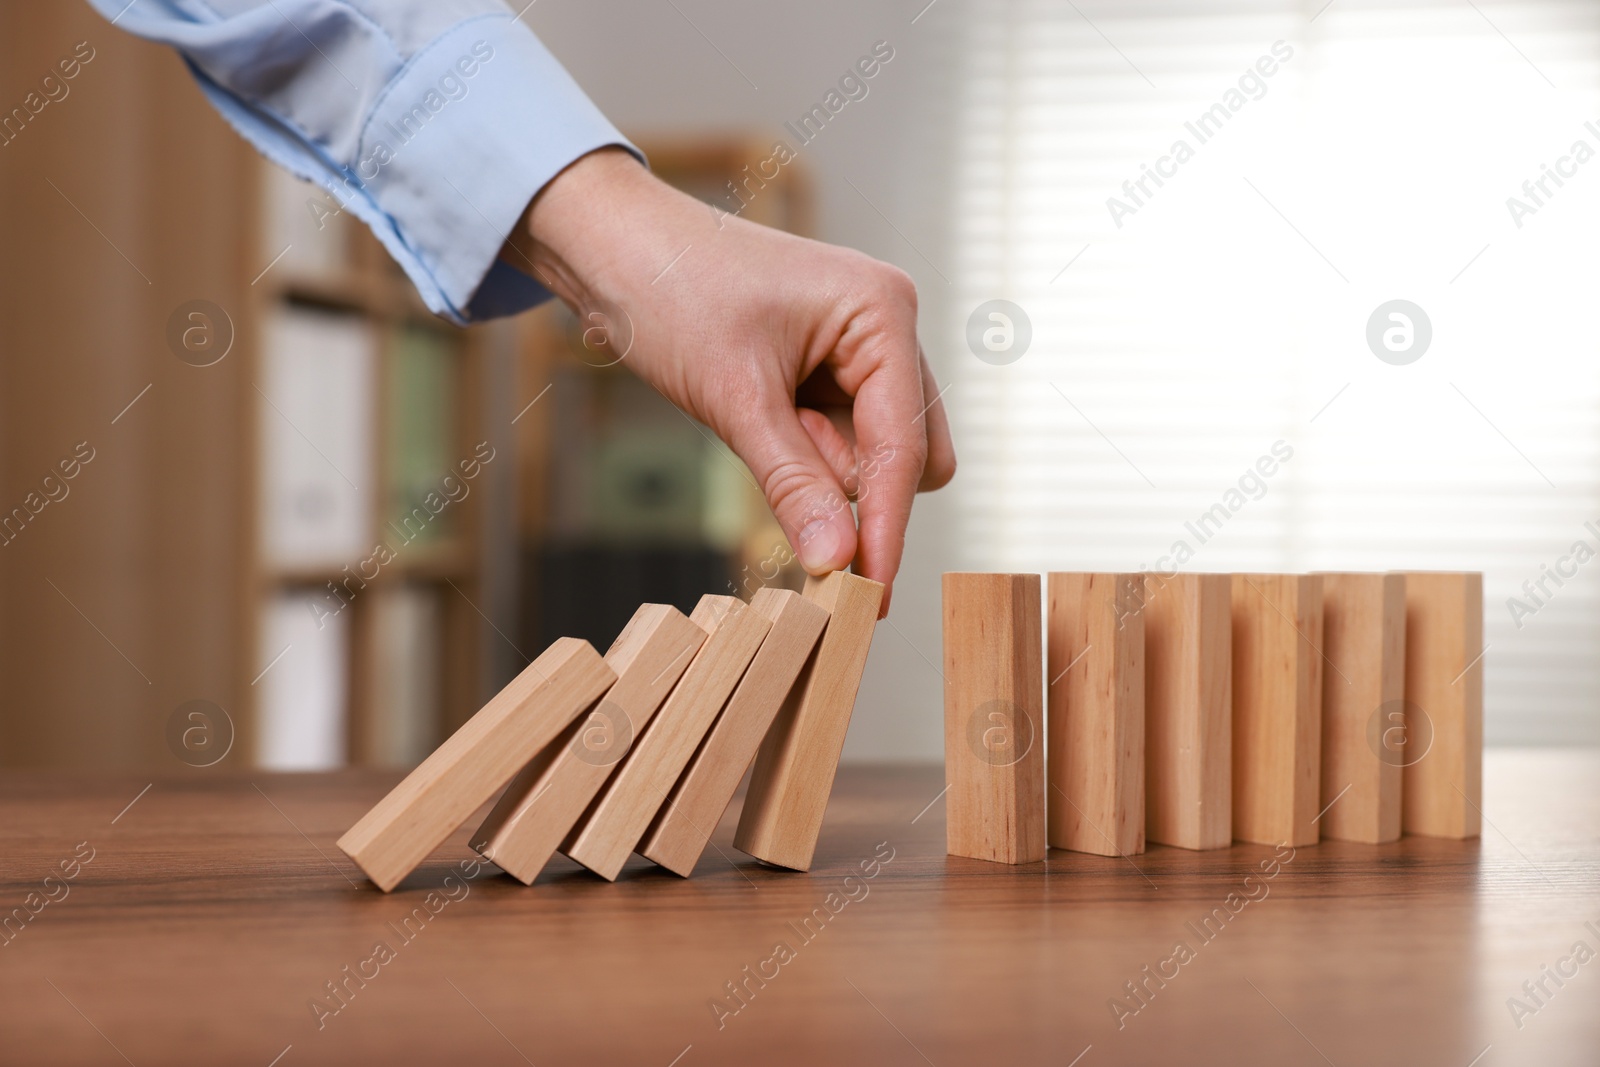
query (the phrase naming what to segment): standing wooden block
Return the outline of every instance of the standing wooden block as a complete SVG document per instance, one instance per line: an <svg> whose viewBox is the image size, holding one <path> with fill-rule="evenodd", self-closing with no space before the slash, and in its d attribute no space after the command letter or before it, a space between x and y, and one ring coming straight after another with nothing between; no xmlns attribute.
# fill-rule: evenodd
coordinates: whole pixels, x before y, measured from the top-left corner
<svg viewBox="0 0 1600 1067"><path fill-rule="evenodd" d="M1406 753L1403 777L1403 828L1406 833L1458 839L1477 837L1481 830L1483 719L1483 579L1481 573L1408 572L1404 575L1406 606Z"/></svg>
<svg viewBox="0 0 1600 1067"><path fill-rule="evenodd" d="M764 588L753 596L750 607L772 624L742 680L640 842L637 851L649 859L686 878L690 875L761 743L828 622L828 612L792 591Z"/></svg>
<svg viewBox="0 0 1600 1067"><path fill-rule="evenodd" d="M810 866L874 631L883 592L883 584L841 571L822 578L808 577L803 596L831 613L823 636L758 752L734 842L737 848L764 862L803 871Z"/></svg>
<svg viewBox="0 0 1600 1067"><path fill-rule="evenodd" d="M1324 811L1319 824L1322 837L1371 843L1395 841L1401 833L1402 754L1384 746L1389 714L1401 715L1404 695L1405 617L1405 579L1397 574L1323 573L1322 578L1324 610L1324 654L1320 810Z"/></svg>
<svg viewBox="0 0 1600 1067"><path fill-rule="evenodd" d="M615 879L756 653L769 628L768 619L733 597L709 596L702 599L691 618L711 629L711 633L662 707L594 801L562 843L561 852L608 880Z"/></svg>
<svg viewBox="0 0 1600 1067"><path fill-rule="evenodd" d="M1142 574L1054 573L1049 575L1048 671L1049 843L1053 847L1104 855L1129 855L1145 851L1144 770L1144 595Z"/></svg>
<svg viewBox="0 0 1600 1067"><path fill-rule="evenodd" d="M531 884L673 688L708 635L705 629L669 605L647 604L640 607L604 657L618 678L595 708L571 726L516 777L475 834L472 847L522 883Z"/></svg>
<svg viewBox="0 0 1600 1067"><path fill-rule="evenodd" d="M1046 854L1041 580L1038 574L950 573L942 575L947 852L952 855L1013 864L1041 861Z"/></svg>
<svg viewBox="0 0 1600 1067"><path fill-rule="evenodd" d="M617 676L587 642L564 637L553 644L397 785L391 792L339 839L338 844L385 893L393 888L568 725L601 696Z"/></svg>
<svg viewBox="0 0 1600 1067"><path fill-rule="evenodd" d="M1172 576L1145 576L1145 741L1146 837L1151 842L1198 850L1226 847L1232 842L1232 747L1231 579L1230 575L1189 573Z"/></svg>
<svg viewBox="0 0 1600 1067"><path fill-rule="evenodd" d="M1232 583L1233 673L1233 832L1235 839L1268 844L1308 845L1319 839L1316 817L1319 810L1323 619L1321 578L1313 575L1275 574L1234 574Z"/></svg>

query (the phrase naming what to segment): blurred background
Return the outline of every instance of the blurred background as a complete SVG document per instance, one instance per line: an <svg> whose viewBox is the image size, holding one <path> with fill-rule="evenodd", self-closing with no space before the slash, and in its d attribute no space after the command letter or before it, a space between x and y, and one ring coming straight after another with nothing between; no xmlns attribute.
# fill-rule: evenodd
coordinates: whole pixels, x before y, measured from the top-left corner
<svg viewBox="0 0 1600 1067"><path fill-rule="evenodd" d="M878 629L845 758L937 761L942 747L938 573L952 569L1480 569L1486 572L1487 738L1497 744L1600 743L1600 374L1593 313L1600 274L1600 2L1520 2L819 2L798 7L715 0L543 1L521 15L665 178L727 212L742 209L731 188L783 144L796 156L742 207L744 217L857 248L906 268L919 283L923 342L944 387L963 468L953 487L920 502L890 618ZM429 316L381 249L328 193L284 177L254 154L204 102L178 56L120 33L82 5L2 3L0 29L0 766L409 766L559 634L607 644L641 600L677 602L800 580L747 471L705 431L637 381L561 307L461 331ZM874 49L892 56L812 135L799 124Z"/></svg>

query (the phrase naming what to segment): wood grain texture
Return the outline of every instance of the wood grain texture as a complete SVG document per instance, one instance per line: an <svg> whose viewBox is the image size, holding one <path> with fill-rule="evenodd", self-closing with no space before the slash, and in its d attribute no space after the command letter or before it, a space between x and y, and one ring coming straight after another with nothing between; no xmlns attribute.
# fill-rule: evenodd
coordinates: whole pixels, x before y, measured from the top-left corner
<svg viewBox="0 0 1600 1067"><path fill-rule="evenodd" d="M604 657L618 678L595 708L565 731L514 779L473 838L475 850L526 885L532 883L659 708L708 636L706 630L670 605L642 604Z"/></svg>
<svg viewBox="0 0 1600 1067"><path fill-rule="evenodd" d="M1232 1064L1465 1067L1494 1041L1477 1066L1589 1067L1600 1044L1600 996L1592 961L1517 1031L1505 1000L1592 934L1600 842L1600 749L1490 749L1485 760L1485 809L1506 834L1465 841L1413 836L1382 846L1328 840L1273 867L1274 847L1248 844L1201 853L1155 846L1136 860L1056 852L1049 862L1011 867L947 856L939 803L911 822L945 787L941 765L843 765L810 876L765 868L730 848L737 810L726 812L693 879L680 879L635 856L612 885L558 856L531 893L469 851L467 823L391 897L372 892L332 840L400 778L396 772L222 775L173 767L111 826L152 777L14 772L0 775L6 916L87 837L96 858L0 950L0 997L8 1011L0 1060L29 1067L124 1064L107 1038L140 1067L264 1066L292 1043L278 1065L479 1064L534 1064L631 1064L684 1067L1066 1065L1092 1042L1077 1067ZM1125 982L1145 983L1182 939L1197 955L1144 1005L1126 995ZM1242 909L1209 945L1189 934L1233 894ZM792 930L832 893L849 902L815 934ZM763 988L751 979L781 939L797 952ZM598 1025L586 1005L625 1003L627 1022ZM335 1000L325 987L360 969L370 976ZM380 939L397 955L380 968L366 963ZM1108 998L1139 1010L1119 1031ZM338 1011L318 1022L311 999Z"/></svg>
<svg viewBox="0 0 1600 1067"><path fill-rule="evenodd" d="M1397 840L1401 832L1402 755L1384 745L1390 714L1403 715L1405 638L1405 578L1398 574L1364 573L1323 573L1324 650L1320 801L1322 837L1373 843Z"/></svg>
<svg viewBox="0 0 1600 1067"><path fill-rule="evenodd" d="M1483 726L1483 577L1481 573L1405 572L1406 609L1406 753L1402 789L1404 833L1457 839L1477 837L1481 831Z"/></svg>
<svg viewBox="0 0 1600 1067"><path fill-rule="evenodd" d="M1235 839L1270 844L1311 845L1320 838L1315 818L1319 812L1323 620L1320 576L1283 574L1235 574L1232 579L1233 795L1233 832Z"/></svg>
<svg viewBox="0 0 1600 1067"><path fill-rule="evenodd" d="M637 852L685 878L691 874L768 730L814 648L829 619L827 610L791 591L763 587L753 596L749 607L772 623L754 659L688 766L640 840Z"/></svg>
<svg viewBox="0 0 1600 1067"><path fill-rule="evenodd" d="M830 612L830 619L812 656L758 752L735 840L735 847L765 862L801 871L809 869L874 632L883 593L883 584L848 573L838 571L823 578L808 577L803 595Z"/></svg>
<svg viewBox="0 0 1600 1067"><path fill-rule="evenodd" d="M503 788L531 758L604 693L617 676L588 642L564 637L556 641L406 777L336 842L383 891L390 891L481 806Z"/></svg>
<svg viewBox="0 0 1600 1067"><path fill-rule="evenodd" d="M1047 712L1049 844L1054 847L1103 855L1131 855L1145 848L1144 657L1143 574L1060 573L1048 577L1048 708Z"/></svg>
<svg viewBox="0 0 1600 1067"><path fill-rule="evenodd" d="M1172 576L1146 574L1144 617L1145 666L1146 840L1194 850L1228 847L1232 840L1232 747L1231 576L1191 573Z"/></svg>
<svg viewBox="0 0 1600 1067"><path fill-rule="evenodd" d="M944 740L946 781L946 851L951 855L1011 864L1029 863L1043 859L1046 852L1044 756L1044 691L1041 578L1036 574L950 572L943 575Z"/></svg>
<svg viewBox="0 0 1600 1067"><path fill-rule="evenodd" d="M946 855L938 803L911 822L945 787L941 765L843 765L810 876L765 868L730 848L737 810L727 811L694 878L682 880L635 856L612 885L558 856L532 893L470 852L466 824L391 897L373 892L331 842L400 778L396 772L222 775L173 767L111 826L152 777L12 772L0 776L6 915L87 838L96 858L0 950L0 999L8 1007L0 1061L29 1066L124 1064L105 1037L141 1067L265 1066L292 1043L277 1067L344 1064L524 1064L569 1064L636 1064L663 1067L692 1043L676 1067L1066 1065L1092 1042L1077 1067L1232 1064L1465 1067L1493 1041L1478 1065L1591 1066L1600 1043L1600 996L1592 961L1517 1031L1504 1001L1591 934L1600 849L1600 749L1489 750L1484 807L1506 834L1465 841L1412 836L1381 846L1327 840L1262 873L1275 848L1248 844L1201 853L1154 846L1136 862L1073 853L1014 868ZM1197 955L1143 1006L1124 990L1162 967L1180 937ZM780 938L798 954L742 1004L728 995L764 966ZM1189 934L1233 893L1248 901L1209 945ZM849 902L807 941L792 929L832 893ZM598 1024L586 1006L622 1002L627 1022ZM361 968L370 977L335 1000L326 989ZM1139 1009L1119 1032L1108 997ZM366 963L380 939L397 955L380 968ZM311 999L338 1010L320 1026Z"/></svg>
<svg viewBox="0 0 1600 1067"><path fill-rule="evenodd" d="M12 86L0 111L0 323L0 605L1 767L171 767L164 727L178 706L200 696L226 709L236 730L228 764L249 766L258 733L250 704L264 686L250 686L263 666L254 633L254 438L259 326L251 283L266 262L257 258L259 156L195 89L193 76L173 50L124 32L135 12L112 31L96 12L81 4L0 4L0 37ZM196 297L212 301L231 316L233 345L226 358L202 370L176 359L167 337L168 318ZM78 43L94 60L60 71Z"/></svg>
<svg viewBox="0 0 1600 1067"><path fill-rule="evenodd" d="M696 750L755 655L771 624L767 618L734 597L708 596L702 599L691 618L710 629L710 635L665 703L561 846L561 852L608 880L615 879Z"/></svg>

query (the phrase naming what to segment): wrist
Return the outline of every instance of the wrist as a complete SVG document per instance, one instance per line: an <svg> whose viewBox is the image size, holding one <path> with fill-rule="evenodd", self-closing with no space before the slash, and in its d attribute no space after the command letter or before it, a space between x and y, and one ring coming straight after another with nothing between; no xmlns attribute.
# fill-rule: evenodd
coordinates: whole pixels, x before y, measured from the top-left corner
<svg viewBox="0 0 1600 1067"><path fill-rule="evenodd" d="M637 271L634 259L649 253L639 245L649 245L652 228L642 224L645 219L657 224L664 216L656 202L667 189L646 170L633 155L619 147L608 147L585 154L560 172L533 199L519 224L514 243L532 264L539 281L576 311L599 299L615 299L615 280Z"/></svg>

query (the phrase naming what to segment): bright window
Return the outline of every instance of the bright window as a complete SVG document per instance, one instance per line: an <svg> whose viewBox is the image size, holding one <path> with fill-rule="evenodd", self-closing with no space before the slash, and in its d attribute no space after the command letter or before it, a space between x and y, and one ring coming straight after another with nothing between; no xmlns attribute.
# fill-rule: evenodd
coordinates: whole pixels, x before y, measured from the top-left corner
<svg viewBox="0 0 1600 1067"><path fill-rule="evenodd" d="M1031 347L1012 363L961 354L948 400L959 438L962 566L996 569L1156 568L1186 544L1192 570L1480 569L1486 572L1488 738L1501 741L1600 740L1600 559L1578 563L1576 541L1600 553L1600 369L1595 340L1600 257L1600 5L1585 2L1449 3L1152 3L1040 1L968 6L968 72L960 118L955 331L985 300L1012 300L1031 323ZM1428 348L1411 364L1385 363L1368 344L1368 318L1392 299L1416 304L1432 327ZM1401 320L1380 316L1377 348L1396 361L1416 352L1422 317L1401 308ZM1267 478L1244 476L1275 448L1293 453ZM1228 517L1199 528L1198 517L1222 502ZM993 343L1004 345L1006 321L985 319Z"/></svg>

